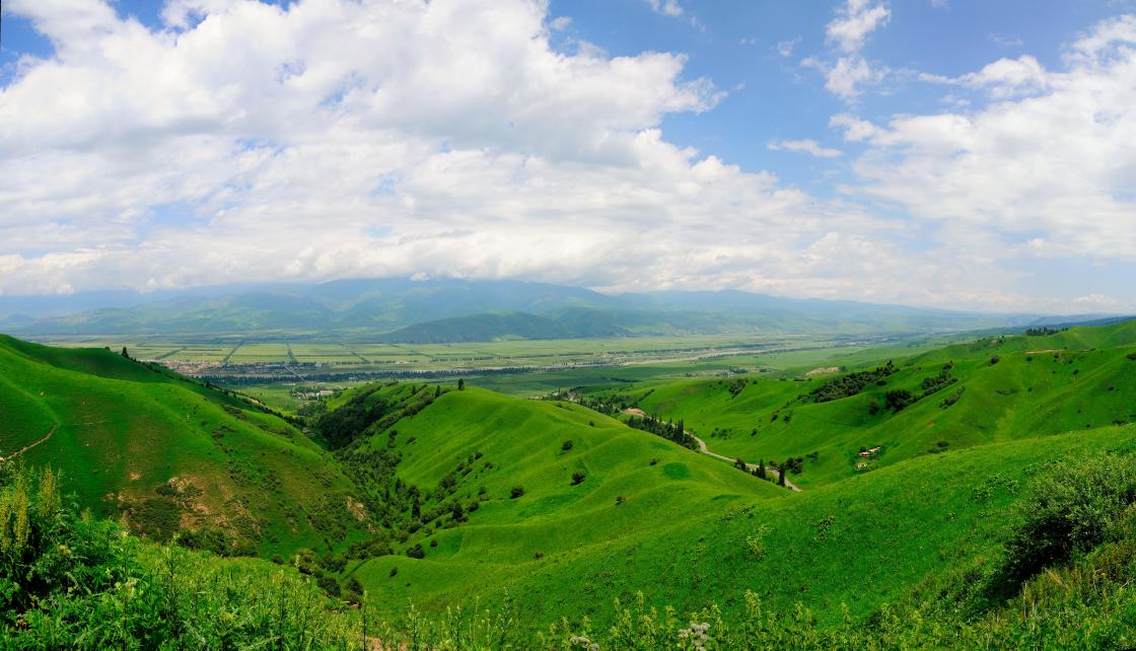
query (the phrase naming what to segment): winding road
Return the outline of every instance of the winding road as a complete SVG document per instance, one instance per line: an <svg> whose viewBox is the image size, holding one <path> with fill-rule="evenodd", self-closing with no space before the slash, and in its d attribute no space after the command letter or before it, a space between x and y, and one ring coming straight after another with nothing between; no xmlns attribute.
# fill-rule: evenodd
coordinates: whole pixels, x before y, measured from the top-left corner
<svg viewBox="0 0 1136 651"><path fill-rule="evenodd" d="M729 463L732 465L736 463L737 459L714 452L710 450L704 440L695 435L687 429L684 433L691 437L697 444L699 452L706 455ZM623 413L642 418L646 418L649 416L641 408L634 407L623 408ZM780 471L774 467L766 466L766 472L776 480L780 479ZM801 489L786 478L784 486L795 492L801 492ZM758 468L758 464L753 464L745 463L746 471L752 473Z"/></svg>
<svg viewBox="0 0 1136 651"><path fill-rule="evenodd" d="M687 432L696 442L700 453L732 464L736 463L737 459L714 452L710 450L704 440ZM766 472L776 479L780 478L780 471L772 466L766 466ZM785 486L795 492L801 492L801 489L786 478L785 481ZM758 468L757 464L745 463L746 470L752 473Z"/></svg>

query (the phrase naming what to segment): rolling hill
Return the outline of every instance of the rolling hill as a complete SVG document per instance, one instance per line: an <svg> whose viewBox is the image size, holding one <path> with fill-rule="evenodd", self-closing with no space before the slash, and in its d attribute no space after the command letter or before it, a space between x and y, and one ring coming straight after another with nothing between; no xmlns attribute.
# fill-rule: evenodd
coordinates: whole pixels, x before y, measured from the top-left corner
<svg viewBox="0 0 1136 651"><path fill-rule="evenodd" d="M804 471L793 480L804 486L826 483L924 454L1025 437L1136 422L1136 360L1136 320L1097 327L1077 327L1043 336L994 336L892 361L881 359L851 370L834 367L803 368L788 376L666 381L595 392L595 399L633 405L666 418L681 419L715 451L750 461L801 458ZM863 457L861 452L880 448Z"/></svg>
<svg viewBox="0 0 1136 651"><path fill-rule="evenodd" d="M341 590L366 601L366 612L397 623L387 636L448 635L473 617L470 604L493 604L478 620L494 635L527 637L567 617L575 634L610 630L611 648L665 648L667 642L645 643L651 626L674 627L688 620L649 609L673 607L697 621L753 639L824 649L838 639L889 648L962 640L978 646L1034 645L1073 640L1081 623L1094 617L1083 646L1131 643L1131 598L1125 591L1136 557L1136 530L1120 520L1081 552L1048 560L1052 569L1004 583L1010 541L1029 512L1022 509L1039 477L1063 484L1068 472L1126 470L1136 452L1136 425L1124 422L1136 395L1136 322L1018 336L992 336L903 358L879 359L857 352L857 365L797 369L784 375L657 381L578 394L613 410L611 417L567 400L523 400L476 388L392 382L353 387L307 410L306 433L234 395L221 393L103 350L57 350L6 338L0 341L3 394L4 453L54 434L22 455L32 463L61 465L81 498L101 505L108 492L136 527L139 502L158 497L205 507L215 526L231 528L232 501L212 498L227 491L263 524L256 552L296 551L293 564L334 595ZM620 407L629 402L684 421L716 450L768 458L803 457L802 493L792 493L710 457L626 425ZM1124 474L1117 485L1089 489L1088 499L1113 499L1109 490L1128 490ZM226 572L264 573L264 566L251 563ZM232 474L234 457L243 462L247 484ZM332 502L352 507L332 518L326 509ZM643 594L637 615L611 603L635 604ZM1073 477L1068 486L1093 486L1091 478ZM347 526L363 511L367 526ZM359 620L336 620L336 626L360 626ZM315 559L299 546L325 552Z"/></svg>
<svg viewBox="0 0 1136 651"><path fill-rule="evenodd" d="M34 465L51 465L63 473L63 485L84 506L105 517L123 514L135 529L163 541L178 531L219 532L225 551L268 554L308 547L319 549L342 547L366 527L345 505L356 489L326 453L291 424L245 400L201 386L159 368L141 364L104 349L51 349L0 335L0 454L10 458L23 449L21 460Z"/></svg>

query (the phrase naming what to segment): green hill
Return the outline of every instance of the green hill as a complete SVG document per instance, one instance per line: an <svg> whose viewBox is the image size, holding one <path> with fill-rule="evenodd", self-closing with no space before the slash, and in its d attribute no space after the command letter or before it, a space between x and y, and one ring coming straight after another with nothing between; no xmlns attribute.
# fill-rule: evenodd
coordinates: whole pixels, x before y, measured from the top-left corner
<svg viewBox="0 0 1136 651"><path fill-rule="evenodd" d="M1127 587L1136 575L1136 428L1129 421L1136 389L1136 326L1132 322L1028 336L991 337L903 358L881 359L851 368L800 368L785 375L654 382L575 395L612 415L568 401L517 399L482 389L392 382L357 386L305 410L307 434L252 404L102 350L60 351L6 339L0 341L5 426L0 442L5 452L52 435L22 455L34 464L60 465L82 499L147 530L150 499L176 505L187 526L195 515L266 553L312 547L325 554L297 553L292 564L330 593L368 602L362 612L398 622L385 637L440 648L496 648L507 639L524 648L569 648L569 633L605 640L604 648L672 648L681 627L707 621L713 635L731 629L730 646L746 640L793 648L938 647L960 640L975 647L1122 646L1132 643L1133 599ZM625 423L622 407L631 404L684 422L715 450L748 459L800 457L803 471L790 476L805 489L797 494ZM232 522L234 503L255 514L263 528L247 535ZM674 606L677 616L621 611L612 602L634 603L642 592L645 608ZM350 615L334 618L338 640L368 625ZM270 600L256 596L258 612L275 626L307 626L271 616ZM563 619L553 643L530 636ZM199 574L216 575L214 560L193 556ZM267 563L227 568L267 577ZM1057 550L1028 551L1048 536L1057 541ZM270 640L281 633L265 630L246 639ZM669 635L646 641L654 627Z"/></svg>
<svg viewBox="0 0 1136 651"><path fill-rule="evenodd" d="M112 516L123 513L134 528L163 541L180 529L219 533L229 551L270 553L303 547L339 547L365 527L344 505L356 490L328 455L289 423L245 401L102 349L55 349L0 336L0 454L8 456L38 441L20 457L32 465L50 465L62 471L65 489L97 514Z"/></svg>
<svg viewBox="0 0 1136 651"><path fill-rule="evenodd" d="M421 493L423 517L410 523L411 532L395 545L401 549L421 549L426 559L404 566L405 555L363 561L350 572L395 607L402 607L402 596L435 594L434 605L443 605L444 595L524 572L526 563L610 542L633 530L643 535L738 499L758 497L778 499L788 492L724 464L580 406L561 402L521 400L474 388L447 391L421 410L357 441L343 453L368 458L385 450L397 455L396 481ZM386 582L391 566L401 566L397 581ZM461 516L454 515L454 504L461 508Z"/></svg>
<svg viewBox="0 0 1136 651"><path fill-rule="evenodd" d="M1136 421L1136 359L1136 320L1100 327L1080 327L1044 336L995 336L906 358L881 359L859 368L819 367L780 377L763 376L671 381L593 392L592 401L634 406L663 417L685 420L686 426L717 452L751 461L801 458L804 471L793 480L804 487L829 482L921 455L986 443ZM864 457L859 453L880 448Z"/></svg>

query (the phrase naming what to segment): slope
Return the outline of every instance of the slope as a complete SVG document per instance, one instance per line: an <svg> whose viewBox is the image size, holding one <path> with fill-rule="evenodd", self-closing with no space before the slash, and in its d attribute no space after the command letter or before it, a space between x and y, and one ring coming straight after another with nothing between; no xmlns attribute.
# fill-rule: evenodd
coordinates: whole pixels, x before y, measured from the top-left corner
<svg viewBox="0 0 1136 651"><path fill-rule="evenodd" d="M162 540L181 529L210 534L217 551L268 554L304 546L318 548L336 547L357 536L363 526L345 506L355 488L328 455L289 423L243 400L207 388L156 367L146 366L103 349L54 349L0 336L0 454L8 455L51 432L51 436L22 455L29 464L50 464L63 472L65 488L97 514L125 514L135 529Z"/></svg>
<svg viewBox="0 0 1136 651"><path fill-rule="evenodd" d="M474 388L444 393L429 406L367 442L371 445L396 449L401 459L397 467L398 479L431 495L444 495L446 505L459 504L464 514L436 519L402 541L401 548L422 550L424 559L414 561L400 556L379 557L352 567L350 573L397 611L412 594L416 603L444 604L455 595L533 570L545 558L555 558L630 535L646 535L709 510L716 510L742 499L781 499L788 492L648 433L630 429L617 421L570 403L516 399Z"/></svg>
<svg viewBox="0 0 1136 651"><path fill-rule="evenodd" d="M553 545L538 536L545 520L500 526L497 531L467 526L438 534L439 547L421 560L392 556L376 558L356 568L353 575L394 611L410 602L429 610L477 600L488 604L512 598L531 627L543 627L564 614L591 617L599 628L610 623L612 600L633 601L636 592L644 592L649 606L671 605L685 613L716 602L728 618L742 614L746 589L758 593L765 607L790 613L798 602L811 609L825 626L840 622L845 608L852 620L863 620L889 603L902 600L919 586L983 575L996 568L1002 544L1014 521L1014 507L1024 483L1048 463L1109 450L1136 452L1136 427L1124 426L992 444L905 461L874 472L783 499L746 495L697 500L699 511L667 512L677 497L656 504L650 527L624 521L619 536L591 536L575 545ZM572 531L564 523L558 530L571 543ZM533 549L556 550L524 558Z"/></svg>
<svg viewBox="0 0 1136 651"><path fill-rule="evenodd" d="M858 369L835 372L836 368L801 369L788 375L722 379L673 381L596 392L590 399L630 404L667 418L681 419L716 452L752 461L798 459L804 471L793 480L804 487L825 483L924 454L997 441L1136 421L1136 358L1136 322L1129 321L1107 326L1074 328L1047 336L997 336L943 348L904 359L880 360Z"/></svg>

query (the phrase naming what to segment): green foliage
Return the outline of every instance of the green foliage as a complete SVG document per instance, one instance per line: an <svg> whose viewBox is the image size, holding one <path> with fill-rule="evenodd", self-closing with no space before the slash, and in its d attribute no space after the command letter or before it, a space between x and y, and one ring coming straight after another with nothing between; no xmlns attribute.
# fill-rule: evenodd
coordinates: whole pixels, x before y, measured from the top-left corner
<svg viewBox="0 0 1136 651"><path fill-rule="evenodd" d="M916 401L917 397L912 392L905 389L887 391L884 397L884 404L887 409L897 413L901 411Z"/></svg>
<svg viewBox="0 0 1136 651"><path fill-rule="evenodd" d="M832 401L857 395L870 385L883 381L898 370L890 359L885 365L878 367L873 370L850 373L825 382L811 391L810 396L813 402L820 403Z"/></svg>
<svg viewBox="0 0 1136 651"><path fill-rule="evenodd" d="M1108 540L1114 540L1123 536L1122 526L1131 526L1136 520L1136 456L1099 455L1080 460L1056 462L1035 478L1025 499L1020 506L1021 522L1008 542L1004 572L1009 580L1020 581L1029 577L1045 566L1066 561L1073 555L1083 553Z"/></svg>

